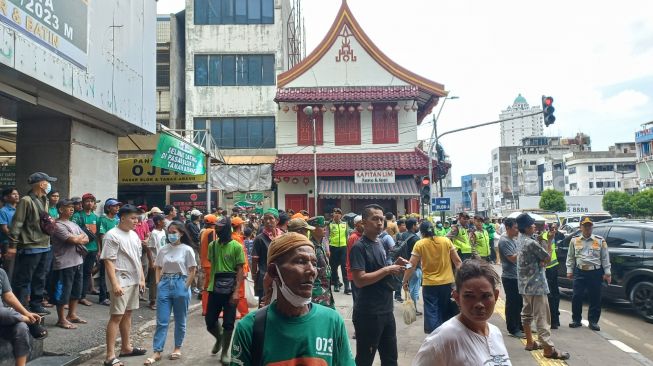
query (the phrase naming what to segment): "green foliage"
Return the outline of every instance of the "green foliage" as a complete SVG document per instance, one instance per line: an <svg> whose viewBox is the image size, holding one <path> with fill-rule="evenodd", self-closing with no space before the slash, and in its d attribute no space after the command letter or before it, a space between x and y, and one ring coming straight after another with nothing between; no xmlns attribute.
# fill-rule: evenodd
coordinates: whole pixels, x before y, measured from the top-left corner
<svg viewBox="0 0 653 366"><path fill-rule="evenodd" d="M544 210L559 212L566 211L566 203L563 193L552 189L547 189L542 192L541 197L539 204L539 207Z"/></svg>
<svg viewBox="0 0 653 366"><path fill-rule="evenodd" d="M631 201L632 209L636 216L643 217L649 217L653 216L653 190L650 189L639 192L632 197Z"/></svg>
<svg viewBox="0 0 653 366"><path fill-rule="evenodd" d="M632 202L633 198L630 194L623 192L612 191L605 194L602 201L603 209L611 213L613 216L620 217L628 216L633 214L633 207Z"/></svg>

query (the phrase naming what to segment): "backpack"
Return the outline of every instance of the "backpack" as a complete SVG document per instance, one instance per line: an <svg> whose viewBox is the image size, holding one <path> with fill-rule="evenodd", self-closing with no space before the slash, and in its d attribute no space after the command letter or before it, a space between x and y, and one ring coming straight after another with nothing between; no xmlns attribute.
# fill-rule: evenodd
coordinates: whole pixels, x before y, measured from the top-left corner
<svg viewBox="0 0 653 366"><path fill-rule="evenodd" d="M401 257L409 261L411 254L407 244L416 234L411 232L407 232L401 234L397 236L397 242L394 247L390 251L390 255L392 258L392 262L396 261L397 257Z"/></svg>

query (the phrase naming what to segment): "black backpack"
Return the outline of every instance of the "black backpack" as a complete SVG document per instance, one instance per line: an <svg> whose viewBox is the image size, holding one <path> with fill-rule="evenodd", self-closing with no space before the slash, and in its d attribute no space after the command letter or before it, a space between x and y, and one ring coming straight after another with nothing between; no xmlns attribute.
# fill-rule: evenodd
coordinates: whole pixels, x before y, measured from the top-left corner
<svg viewBox="0 0 653 366"><path fill-rule="evenodd" d="M397 235L397 242L394 247L390 250L390 254L393 263L399 256L409 261L411 254L409 248L408 243L416 234L412 232L407 232Z"/></svg>

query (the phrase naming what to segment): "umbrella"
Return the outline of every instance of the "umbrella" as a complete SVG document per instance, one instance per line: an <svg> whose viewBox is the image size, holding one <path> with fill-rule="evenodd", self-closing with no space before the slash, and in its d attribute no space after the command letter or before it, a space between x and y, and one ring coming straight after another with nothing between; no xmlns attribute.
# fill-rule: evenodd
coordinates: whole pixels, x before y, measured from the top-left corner
<svg viewBox="0 0 653 366"><path fill-rule="evenodd" d="M536 222L540 222L542 223L546 222L546 218L543 217L543 216L533 213L529 212L525 212ZM522 212L516 211L518 212L514 212L509 215L508 214L508 218L516 218L524 212Z"/></svg>

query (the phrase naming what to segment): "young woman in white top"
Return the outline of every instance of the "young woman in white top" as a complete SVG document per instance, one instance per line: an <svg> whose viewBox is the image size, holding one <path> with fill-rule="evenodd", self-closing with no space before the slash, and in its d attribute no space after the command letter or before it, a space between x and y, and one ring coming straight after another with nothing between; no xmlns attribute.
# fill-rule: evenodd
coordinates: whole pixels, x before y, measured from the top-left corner
<svg viewBox="0 0 653 366"><path fill-rule="evenodd" d="M189 245L190 237L183 224L178 221L172 221L166 231L167 244L158 251L155 262L157 289L157 324L153 340L153 356L147 359L144 364L149 366L160 360L167 335L171 312L175 315L175 326L174 335L175 347L169 358L174 361L181 357L181 349L186 331L186 323L191 294L190 287L196 273L197 264L193 250Z"/></svg>
<svg viewBox="0 0 653 366"><path fill-rule="evenodd" d="M510 366L511 362L499 328L487 322L493 313L496 301L499 295L499 277L491 266L486 261L467 259L457 271L455 277L456 288L452 293L460 309L460 314L452 318L433 331L423 343L413 361L413 366L465 366L469 365Z"/></svg>

